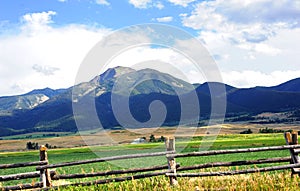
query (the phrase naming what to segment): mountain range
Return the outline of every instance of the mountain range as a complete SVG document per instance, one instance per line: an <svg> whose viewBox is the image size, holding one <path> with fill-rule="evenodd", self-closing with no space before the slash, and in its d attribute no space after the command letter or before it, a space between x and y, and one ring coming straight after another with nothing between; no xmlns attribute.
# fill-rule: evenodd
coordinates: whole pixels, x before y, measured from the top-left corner
<svg viewBox="0 0 300 191"><path fill-rule="evenodd" d="M136 70L125 67L115 67L108 70L88 82L81 83L66 89L53 90L49 88L34 90L28 93L21 95L0 97L0 136L4 136L27 133L38 132L76 132L78 124L85 130L97 129L101 126L106 129L117 128L123 126L135 128L161 125L168 126L174 126L183 122L187 125L201 126L206 124L211 115L212 110L212 99L217 105L226 102L225 120L229 122L274 123L297 123L300 119L300 78L295 79L279 85L270 87L238 88L218 82L207 82L203 84L191 84L167 74L151 69ZM151 103L158 100L164 103L163 108L159 103L156 108L160 111L151 111ZM280 118L266 117L263 113L281 113ZM165 115L162 121L156 121L154 115ZM90 116L97 115L97 121ZM119 105L122 109L114 110ZM129 117L133 115L134 121ZM122 124L119 123L121 115ZM78 112L73 112L76 107ZM162 116L156 116L159 120ZM212 88L215 93L211 93Z"/></svg>

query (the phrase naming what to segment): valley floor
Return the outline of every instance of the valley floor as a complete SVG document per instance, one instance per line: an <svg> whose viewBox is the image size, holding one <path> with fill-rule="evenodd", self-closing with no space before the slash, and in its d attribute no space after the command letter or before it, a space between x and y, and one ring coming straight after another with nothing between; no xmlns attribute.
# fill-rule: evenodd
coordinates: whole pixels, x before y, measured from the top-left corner
<svg viewBox="0 0 300 191"><path fill-rule="evenodd" d="M38 134L27 135L22 135L15 137L2 137L2 140L0 140L0 152L4 152L19 151L26 150L26 144L29 142L35 142L41 145L49 144L53 147L58 148L64 148L83 147L89 145L91 146L96 145L113 145L126 144L130 143L135 139L143 137L149 139L150 135L154 135L156 138L160 138L161 136L168 137L186 137L209 136L220 135L235 134L239 134L243 131L250 129L254 133L259 133L259 130L266 128L280 130L291 130L300 131L300 125L284 124L237 124L223 124L219 126L201 127L202 128L193 127L177 127L179 128L171 127L149 128L134 129L128 130L111 130L96 132L83 132L80 134L49 137L38 136ZM41 136L44 133L40 133Z"/></svg>

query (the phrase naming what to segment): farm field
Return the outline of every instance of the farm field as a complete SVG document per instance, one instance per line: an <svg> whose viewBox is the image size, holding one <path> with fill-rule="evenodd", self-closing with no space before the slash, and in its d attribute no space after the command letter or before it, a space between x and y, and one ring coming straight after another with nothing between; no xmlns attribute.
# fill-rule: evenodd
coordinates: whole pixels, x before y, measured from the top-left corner
<svg viewBox="0 0 300 191"><path fill-rule="evenodd" d="M71 187L60 190L198 190L216 189L235 190L299 190L298 184L299 180L298 176L291 177L291 170L285 171L232 176L218 177L192 178L178 178L180 187L170 187L168 178L164 176L131 181L86 187ZM205 146L210 145L208 148L203 147L203 136L196 136L191 139L184 137L176 138L176 151L182 153L203 150L208 150L229 149L255 147L283 145L285 144L282 132L278 134L245 134L247 135L235 134L219 135L215 141L211 140L211 145L207 139ZM145 143L143 144L123 144L111 146L100 146L69 148L49 149L48 154L50 164L62 162L82 160L110 156L150 152L164 151L165 147L163 143ZM56 168L57 174L72 174L76 173L105 171L109 170L158 165L166 164L166 159L164 155L163 157L156 157L136 159L115 161L77 166ZM179 158L175 161L183 166L220 161L231 161L252 160L264 158L279 157L284 157L289 156L289 151L270 151L245 154L232 154L201 157ZM0 164L24 162L30 162L39 160L39 151L27 151L25 152L0 152ZM34 167L27 167L27 168L3 170L1 174L9 174L34 171ZM64 182L57 182L54 184L60 184L69 183L69 181ZM86 181L91 179L84 178L76 181ZM258 165L254 167L268 166L266 165ZM8 183L2 183L4 186ZM243 169L244 167L238 167ZM32 180L33 182L38 180Z"/></svg>
<svg viewBox="0 0 300 191"><path fill-rule="evenodd" d="M216 126L211 126L209 127L203 127L199 128L193 127L182 127L178 128L170 127L165 127L157 129L153 128L142 128L134 131L122 130L93 131L81 132L82 133L73 134L61 132L53 132L55 133L44 132L29 134L20 135L5 137L0 137L0 152L21 151L26 150L26 143L30 141L39 143L39 145L45 144L47 143L53 146L60 148L68 148L81 147L87 145L110 145L112 144L117 145L131 143L134 139L139 138L142 136L149 138L150 135L153 134L157 137L163 136L167 137L172 136L176 133L179 137L194 137L205 136L209 134ZM257 124L225 124L216 127L220 129L219 135L238 134L244 130L251 129L254 133L258 133L260 129L266 128L278 130L300 130L300 125L274 124L263 124L265 125ZM106 139L107 136L110 139Z"/></svg>

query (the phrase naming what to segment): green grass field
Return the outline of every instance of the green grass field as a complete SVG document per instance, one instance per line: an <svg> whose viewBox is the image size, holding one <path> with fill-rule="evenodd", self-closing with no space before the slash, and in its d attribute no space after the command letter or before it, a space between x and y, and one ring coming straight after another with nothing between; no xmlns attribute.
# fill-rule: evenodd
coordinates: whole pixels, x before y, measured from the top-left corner
<svg viewBox="0 0 300 191"><path fill-rule="evenodd" d="M139 180L129 181L89 187L71 187L60 190L187 190L187 188L194 188L190 190L214 189L225 188L225 190L283 190L287 187L291 190L298 187L299 179L297 175L293 178L290 177L290 171L283 171L279 172L275 172L247 175L242 175L222 177L193 178L189 179L183 178L178 179L180 186L176 187L170 187L168 179L164 176ZM176 148L177 152L189 152L203 150L207 150L228 149L283 145L285 145L283 134L256 134L244 135L236 134L234 135L219 135L216 140L211 142L206 141L204 145L202 137L195 137L191 140L180 138L176 139ZM127 144L115 146L96 146L89 148L55 149L48 151L49 163L52 164L62 162L82 160L110 156L149 152L164 151L165 147L163 143L147 143L143 144ZM166 164L166 158L164 157L156 157L116 161L68 167L64 167L56 169L58 174L70 174L86 172L90 172L105 171L113 169L122 169L136 167L141 167ZM222 161L252 160L256 159L276 157L284 157L289 156L289 151L271 151L269 152L260 152L244 154L232 154L201 157L179 158L175 160L182 166L211 162ZM39 161L39 151L27 151L23 152L0 153L0 164L26 162ZM26 167L28 168L9 169L1 170L1 175L25 172L35 171L35 167ZM34 179L32 180L27 180L7 182L1 182L2 186L14 184L35 182L39 180ZM95 180L95 178L91 179L71 180L76 182L80 181ZM209 148L204 146L210 145Z"/></svg>

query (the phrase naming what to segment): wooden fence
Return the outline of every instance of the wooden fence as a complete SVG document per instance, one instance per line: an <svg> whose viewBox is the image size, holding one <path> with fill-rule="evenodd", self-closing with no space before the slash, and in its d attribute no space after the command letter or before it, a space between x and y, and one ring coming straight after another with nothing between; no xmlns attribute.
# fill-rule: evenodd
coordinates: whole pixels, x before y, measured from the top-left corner
<svg viewBox="0 0 300 191"><path fill-rule="evenodd" d="M20 168L30 166L36 166L37 171L33 172L8 175L0 175L0 182L32 178L40 178L40 181L36 183L29 183L20 185L0 187L0 190L15 190L39 188L43 190L47 190L51 188L57 188L57 186L52 186L52 180L73 179L93 177L98 177L111 175L115 175L116 177L101 179L93 181L77 183L66 184L59 187L68 186L86 186L100 184L104 184L112 182L119 182L129 180L146 178L156 176L165 176L169 177L171 185L177 185L177 177L193 177L216 176L243 174L291 169L292 174L300 174L300 165L299 161L300 145L298 145L298 133L294 132L292 134L288 132L284 134L287 145L279 146L252 148L224 150L218 150L184 153L176 153L175 148L175 138L170 138L165 141L166 145L166 151L162 152L148 153L116 156L69 162L53 164L49 164L48 160L46 147L42 146L40 148L40 161L35 162L12 164L4 164L0 165L0 169L15 168ZM167 160L166 165L156 166L141 168L134 168L123 170L115 170L99 172L75 174L64 174L58 175L53 168L70 166L118 160L151 157L155 157L156 156L166 156ZM244 153L271 151L275 151L278 150L290 150L290 156L281 158L270 158L255 160L250 160L226 162L216 162L201 164L190 166L181 166L176 163L176 158L191 157L196 157L227 154ZM187 171L218 167L226 167L246 165L266 164L268 163L277 163L272 166L257 168L250 168L241 170L237 170L210 172L190 173ZM290 164L277 165L278 164L290 162ZM118 176L124 174L126 176Z"/></svg>

